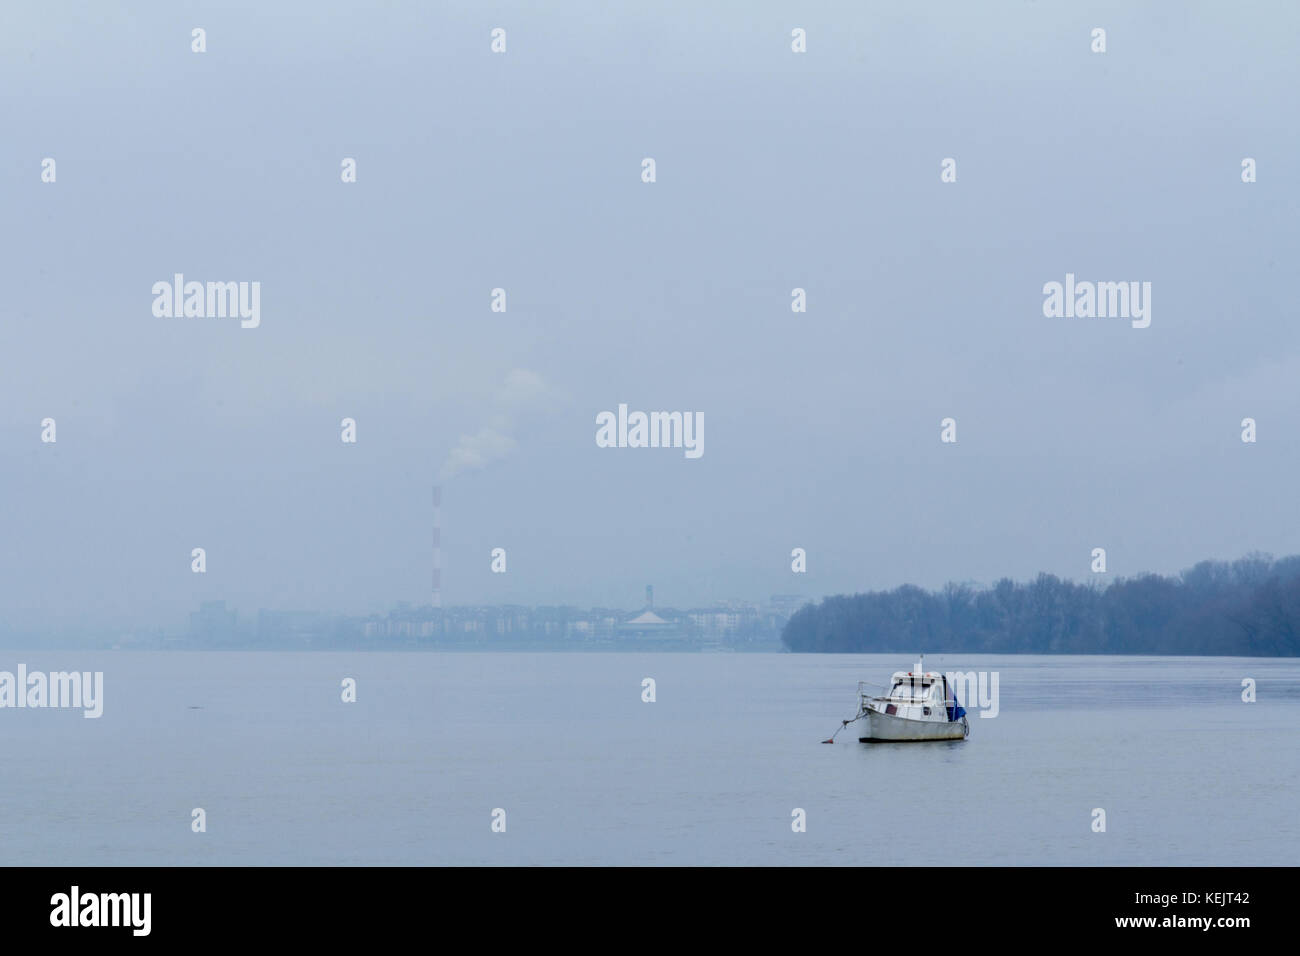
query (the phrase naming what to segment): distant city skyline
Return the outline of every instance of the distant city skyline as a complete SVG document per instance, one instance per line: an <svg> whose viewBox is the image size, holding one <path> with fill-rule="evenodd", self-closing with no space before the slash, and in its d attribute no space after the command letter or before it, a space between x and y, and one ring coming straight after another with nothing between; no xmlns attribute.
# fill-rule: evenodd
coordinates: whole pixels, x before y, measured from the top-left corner
<svg viewBox="0 0 1300 956"><path fill-rule="evenodd" d="M112 646L191 648L252 647L285 648L363 648L400 645L459 646L468 644L498 647L518 642L534 647L579 648L718 648L769 650L779 647L781 631L792 614L805 602L798 595L774 595L764 602L733 602L701 608L652 608L652 587L647 586L646 603L638 610L602 607L501 605L440 607L402 602L384 614L336 615L318 612L260 609L254 614L240 612L222 600L207 601L189 615L188 629L172 633L150 632L119 635Z"/></svg>

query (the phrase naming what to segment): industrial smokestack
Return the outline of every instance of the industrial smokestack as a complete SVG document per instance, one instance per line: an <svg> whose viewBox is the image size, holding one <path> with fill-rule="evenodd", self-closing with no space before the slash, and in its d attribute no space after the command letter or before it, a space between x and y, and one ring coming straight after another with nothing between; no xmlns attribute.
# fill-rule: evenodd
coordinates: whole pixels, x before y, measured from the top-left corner
<svg viewBox="0 0 1300 956"><path fill-rule="evenodd" d="M435 485L433 489L433 530L432 534L433 554L432 577L432 607L441 609L441 556L440 552L441 500L442 493L441 486Z"/></svg>

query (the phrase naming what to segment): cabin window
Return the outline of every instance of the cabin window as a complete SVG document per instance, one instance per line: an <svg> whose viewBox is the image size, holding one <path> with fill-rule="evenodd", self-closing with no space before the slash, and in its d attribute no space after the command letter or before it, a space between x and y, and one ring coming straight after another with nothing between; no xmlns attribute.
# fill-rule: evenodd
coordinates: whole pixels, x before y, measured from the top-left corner
<svg viewBox="0 0 1300 956"><path fill-rule="evenodd" d="M893 687L889 696L899 698L908 698L927 699L931 696L935 684L924 685L917 682L907 681L899 681Z"/></svg>

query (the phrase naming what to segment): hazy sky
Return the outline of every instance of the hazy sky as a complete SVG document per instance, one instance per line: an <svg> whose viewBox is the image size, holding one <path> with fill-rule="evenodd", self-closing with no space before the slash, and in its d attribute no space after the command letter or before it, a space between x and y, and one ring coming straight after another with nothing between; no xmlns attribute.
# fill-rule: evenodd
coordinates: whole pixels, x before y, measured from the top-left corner
<svg viewBox="0 0 1300 956"><path fill-rule="evenodd" d="M0 9L0 277L0 624L176 625L202 600L225 598L236 606L362 612L429 600L431 484L463 438L500 456L446 479L443 500L444 601L639 605L646 582L668 606L1053 573L1085 580L1093 547L1107 548L1110 576L1179 569L1206 557L1300 553L1300 332L1296 312L1300 7L1293 3L352 3L5 3ZM261 327L222 318L155 318L151 286L180 272L189 280L261 282ZM1042 286L1072 272L1081 280L1151 282L1151 327L1113 318L1044 318ZM703 413L706 451L595 447L595 415L618 407ZM940 443L940 419L956 418L958 443ZM808 574L790 572L791 548L807 549ZM191 548L207 549L207 574L190 573ZM508 573L489 572L492 548L507 549ZM939 182L943 158L957 159L957 183ZM1107 53L1090 52L1092 28L1107 29ZM340 182L342 158L356 158L358 182ZM339 440L343 417L357 420L357 444ZM1241 182L1242 158L1258 161L1258 183ZM1245 416L1258 421L1258 443L1239 440ZM191 53L191 28L206 29L207 53ZM490 52L492 28L507 30L507 53ZM807 289L807 313L791 312L792 288ZM508 312L489 310L494 287L506 288ZM40 442L43 418L57 420L57 443ZM792 28L807 30L807 53L791 52ZM657 182L641 182L642 158L656 159ZM56 159L57 182L41 182L43 158Z"/></svg>

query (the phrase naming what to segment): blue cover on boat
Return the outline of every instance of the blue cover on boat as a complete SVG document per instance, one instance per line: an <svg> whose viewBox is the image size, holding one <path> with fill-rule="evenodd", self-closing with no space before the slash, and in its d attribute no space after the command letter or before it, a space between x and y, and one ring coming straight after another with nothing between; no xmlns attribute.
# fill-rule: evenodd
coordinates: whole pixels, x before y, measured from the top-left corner
<svg viewBox="0 0 1300 956"><path fill-rule="evenodd" d="M956 696L956 692L955 688L950 688L953 704L947 708L948 714L948 718L950 722L959 720L966 715L966 710L961 706L959 701Z"/></svg>

